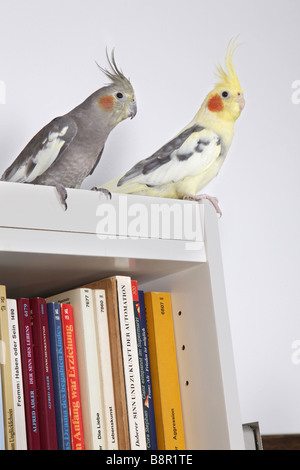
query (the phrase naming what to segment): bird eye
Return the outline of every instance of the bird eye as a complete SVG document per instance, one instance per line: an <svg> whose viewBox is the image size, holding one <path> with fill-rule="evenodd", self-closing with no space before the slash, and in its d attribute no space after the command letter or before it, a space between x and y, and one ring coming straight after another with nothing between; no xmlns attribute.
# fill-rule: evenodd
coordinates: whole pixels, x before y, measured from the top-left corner
<svg viewBox="0 0 300 470"><path fill-rule="evenodd" d="M223 91L221 94L221 95L223 98L227 98L229 95L230 94L226 91Z"/></svg>
<svg viewBox="0 0 300 470"><path fill-rule="evenodd" d="M119 91L116 95L118 99L122 99L124 95L120 92Z"/></svg>

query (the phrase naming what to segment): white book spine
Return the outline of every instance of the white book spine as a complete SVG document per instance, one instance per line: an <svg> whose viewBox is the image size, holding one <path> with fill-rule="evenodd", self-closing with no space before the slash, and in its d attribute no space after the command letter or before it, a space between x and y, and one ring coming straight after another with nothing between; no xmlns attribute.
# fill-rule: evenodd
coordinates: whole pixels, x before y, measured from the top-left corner
<svg viewBox="0 0 300 470"><path fill-rule="evenodd" d="M103 392L104 402L104 415L107 433L107 442L108 450L118 450L118 440L116 424L116 413L114 396L110 346L107 312L105 290L103 289L94 289L94 302L96 321L97 345L100 371L100 375Z"/></svg>
<svg viewBox="0 0 300 470"><path fill-rule="evenodd" d="M118 297L119 313L120 326L122 346L124 366L124 370L125 382L129 424L130 444L132 450L146 450L146 443L144 417L143 410L138 353L135 325L134 311L130 276L116 276Z"/></svg>
<svg viewBox="0 0 300 470"><path fill-rule="evenodd" d="M17 304L15 299L7 299L8 324L9 326L9 336L11 357L12 377L13 398L14 404L16 439L16 450L27 450L27 437L26 430L25 411L24 396L22 372L22 368L20 347L19 332L18 319Z"/></svg>
<svg viewBox="0 0 300 470"><path fill-rule="evenodd" d="M96 342L95 320L92 289L79 288L48 298L46 302L52 302L67 303L72 305L73 309L76 344L82 409L83 426L85 445L86 450L107 450L107 446L106 431L104 427L104 416L102 390L101 391L100 383L97 346Z"/></svg>

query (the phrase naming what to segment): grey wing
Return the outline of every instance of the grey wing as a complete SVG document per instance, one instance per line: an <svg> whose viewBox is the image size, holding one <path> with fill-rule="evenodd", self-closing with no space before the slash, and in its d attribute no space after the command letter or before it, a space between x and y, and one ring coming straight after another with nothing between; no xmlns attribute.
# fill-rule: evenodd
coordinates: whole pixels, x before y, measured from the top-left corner
<svg viewBox="0 0 300 470"><path fill-rule="evenodd" d="M120 186L126 182L137 176L142 174L145 175L153 171L158 168L163 164L169 162L171 159L172 153L180 148L183 144L193 133L202 131L204 128L199 125L194 125L189 128L185 130L178 135L162 147L156 152L151 156L139 162L130 169L118 182L117 186ZM187 155L182 155L178 157L183 160L188 158L191 156L192 152Z"/></svg>
<svg viewBox="0 0 300 470"><path fill-rule="evenodd" d="M62 156L64 152L77 134L77 126L74 120L67 116L62 116L54 119L37 133L30 141L11 165L6 169L1 178L2 181L8 181L24 183L32 183L37 177L41 175Z"/></svg>

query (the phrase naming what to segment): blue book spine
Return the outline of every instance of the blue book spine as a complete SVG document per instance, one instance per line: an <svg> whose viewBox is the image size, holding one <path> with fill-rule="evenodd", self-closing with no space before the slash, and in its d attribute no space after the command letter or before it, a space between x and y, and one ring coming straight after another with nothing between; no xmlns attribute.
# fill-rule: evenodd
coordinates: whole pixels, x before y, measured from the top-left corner
<svg viewBox="0 0 300 470"><path fill-rule="evenodd" d="M1 373L0 376L0 450L5 450L5 444L4 429L3 412L2 393L2 384Z"/></svg>
<svg viewBox="0 0 300 470"><path fill-rule="evenodd" d="M71 450L71 444L69 418L68 407L67 388L65 370L62 330L60 308L60 304L55 302L47 303L47 310L49 330L50 345L52 370L53 378L54 396L56 420L58 447L59 450Z"/></svg>
<svg viewBox="0 0 300 470"><path fill-rule="evenodd" d="M145 367L144 352L141 327L140 310L138 293L136 281L132 281L133 299L134 312L136 332L138 354L138 358L140 373L140 380L142 397L145 431L146 445L147 451L152 449L151 441L150 424L147 387L146 380Z"/></svg>
<svg viewBox="0 0 300 470"><path fill-rule="evenodd" d="M146 321L145 307L144 300L144 292L139 290L138 292L139 298L140 315L141 323L142 342L143 346L144 358L145 372L146 380L147 398L147 402L149 409L150 432L151 440L151 450L157 450L157 444L155 422L154 408L153 399L150 366L149 358L148 339Z"/></svg>

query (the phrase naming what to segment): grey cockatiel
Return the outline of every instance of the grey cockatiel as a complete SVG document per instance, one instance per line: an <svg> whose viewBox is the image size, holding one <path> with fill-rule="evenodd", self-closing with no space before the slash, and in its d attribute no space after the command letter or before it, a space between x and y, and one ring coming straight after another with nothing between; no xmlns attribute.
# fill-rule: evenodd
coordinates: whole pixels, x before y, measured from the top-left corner
<svg viewBox="0 0 300 470"><path fill-rule="evenodd" d="M15 182L55 186L63 204L66 209L67 188L79 188L86 177L92 174L100 159L107 139L113 128L124 119L134 117L137 110L134 90L130 82L117 67L113 52L111 61L107 56L111 71L99 67L112 82L108 85L103 87L96 91L83 102L68 113L54 119L37 133L26 146L8 169L3 174L1 180Z"/></svg>

